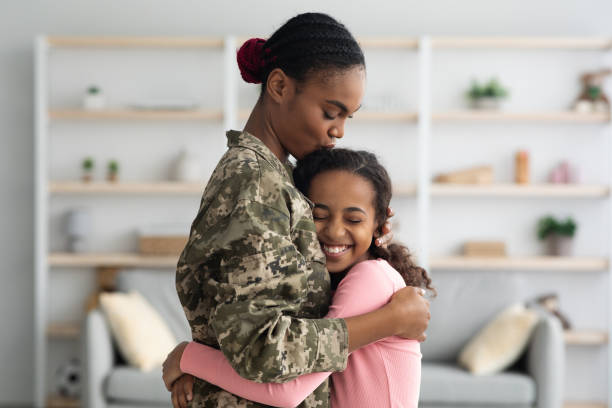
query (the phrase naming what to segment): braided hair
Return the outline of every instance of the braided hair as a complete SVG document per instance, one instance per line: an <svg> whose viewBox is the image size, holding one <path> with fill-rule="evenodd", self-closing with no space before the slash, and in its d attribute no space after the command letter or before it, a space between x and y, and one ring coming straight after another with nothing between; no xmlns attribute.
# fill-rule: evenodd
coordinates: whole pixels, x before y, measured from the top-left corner
<svg viewBox="0 0 612 408"><path fill-rule="evenodd" d="M245 42L238 52L237 59L241 74L244 80L251 83L262 83L262 94L269 75L274 69L279 68L287 75L302 84L312 73L325 71L340 72L356 66L365 67L365 59L360 46L345 26L326 14L318 13L303 13L290 19L266 40L258 38L253 38Z"/></svg>
<svg viewBox="0 0 612 408"><path fill-rule="evenodd" d="M311 183L315 176L326 171L346 171L359 176L368 181L374 188L375 194L374 203L377 231L381 229L387 218L387 211L392 195L392 185L386 170L378 161L375 155L370 152L336 148L316 150L298 161L293 173L295 185L304 195L308 195ZM429 290L435 297L436 291L431 285L431 280L426 271L422 268L414 264L409 250L405 246L393 243L384 248L376 246L373 240L368 250L371 257L384 259L398 271L408 286L422 287Z"/></svg>

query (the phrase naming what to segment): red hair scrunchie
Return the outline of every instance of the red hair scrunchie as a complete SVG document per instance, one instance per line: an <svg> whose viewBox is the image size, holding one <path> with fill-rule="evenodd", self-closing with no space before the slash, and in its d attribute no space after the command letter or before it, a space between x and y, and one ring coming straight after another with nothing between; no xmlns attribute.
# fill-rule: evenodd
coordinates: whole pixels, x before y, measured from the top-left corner
<svg viewBox="0 0 612 408"><path fill-rule="evenodd" d="M266 40L259 38L252 38L244 42L244 43L237 52L237 62L242 77L246 82L258 84L262 82L262 76L264 63L263 54L263 48L266 42Z"/></svg>

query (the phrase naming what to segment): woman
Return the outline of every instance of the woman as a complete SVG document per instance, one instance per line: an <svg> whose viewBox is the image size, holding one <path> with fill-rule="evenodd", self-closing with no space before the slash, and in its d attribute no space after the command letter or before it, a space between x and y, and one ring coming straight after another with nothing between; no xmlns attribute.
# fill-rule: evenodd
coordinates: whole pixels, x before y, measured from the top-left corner
<svg viewBox="0 0 612 408"><path fill-rule="evenodd" d="M395 243L384 249L373 244L385 221L392 189L388 174L372 153L341 149L315 151L299 162L294 172L295 185L315 204L313 215L319 240L326 255L327 266L332 282L338 283L327 318L348 317L370 312L385 304L393 293L406 285L417 286L436 292L430 285L431 281L424 270L414 265L406 248ZM295 407L331 374L332 378L331 407L370 408L417 408L420 387L420 347L417 341L398 338L387 338L359 349L351 354L344 372L307 374L284 384L265 384L248 381L235 372L221 351L193 342L187 345L182 354L176 353L165 363L169 366L180 366L180 371L196 376L247 399L278 407ZM186 399L179 390L179 404ZM165 378L169 383L173 378Z"/></svg>
<svg viewBox="0 0 612 408"><path fill-rule="evenodd" d="M323 319L330 301L330 285L323 254L318 242L310 205L293 184L287 158L289 154L299 159L316 149L333 147L336 139L343 136L344 121L360 108L365 86L365 65L362 50L345 27L325 14L305 13L290 19L267 40L248 40L237 56L243 78L250 82L262 82L262 92L242 132L227 132L229 149L219 162L206 187L198 213L192 225L189 240L179 259L176 277L177 290L191 328L194 341L221 349L240 376L260 382L283 382L311 372L344 370L349 353L376 340L395 335L422 340L429 320L428 303L414 287L399 291L388 304L371 313L349 318ZM228 393L211 384L196 379L192 406L261 406ZM323 382L300 406L328 406L329 394L327 382Z"/></svg>

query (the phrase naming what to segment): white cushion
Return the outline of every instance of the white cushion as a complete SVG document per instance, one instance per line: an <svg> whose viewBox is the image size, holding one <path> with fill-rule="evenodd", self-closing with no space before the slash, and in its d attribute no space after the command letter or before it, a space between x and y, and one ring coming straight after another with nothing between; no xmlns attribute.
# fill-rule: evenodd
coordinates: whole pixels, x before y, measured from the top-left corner
<svg viewBox="0 0 612 408"><path fill-rule="evenodd" d="M521 304L514 304L503 311L474 336L461 351L459 357L459 364L475 375L487 375L497 373L511 366L520 356L525 348L532 333L538 321L538 314L534 311L526 308Z"/></svg>
<svg viewBox="0 0 612 408"><path fill-rule="evenodd" d="M167 355L177 343L174 336L159 314L140 293L132 291L128 293L104 293L100 295L100 305L109 323L113 336L124 359L131 365L143 371L149 371L156 367L160 367Z"/></svg>

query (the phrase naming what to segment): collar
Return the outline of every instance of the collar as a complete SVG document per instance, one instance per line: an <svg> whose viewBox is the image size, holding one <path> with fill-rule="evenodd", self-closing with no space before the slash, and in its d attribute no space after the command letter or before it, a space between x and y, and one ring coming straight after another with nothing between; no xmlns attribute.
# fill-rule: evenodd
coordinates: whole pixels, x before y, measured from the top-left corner
<svg viewBox="0 0 612 408"><path fill-rule="evenodd" d="M254 136L246 132L233 130L228 130L226 134L228 140L227 145L229 148L236 147L242 147L253 151L269 163L273 168L293 182L292 173L292 165L288 162L282 163L262 141Z"/></svg>

